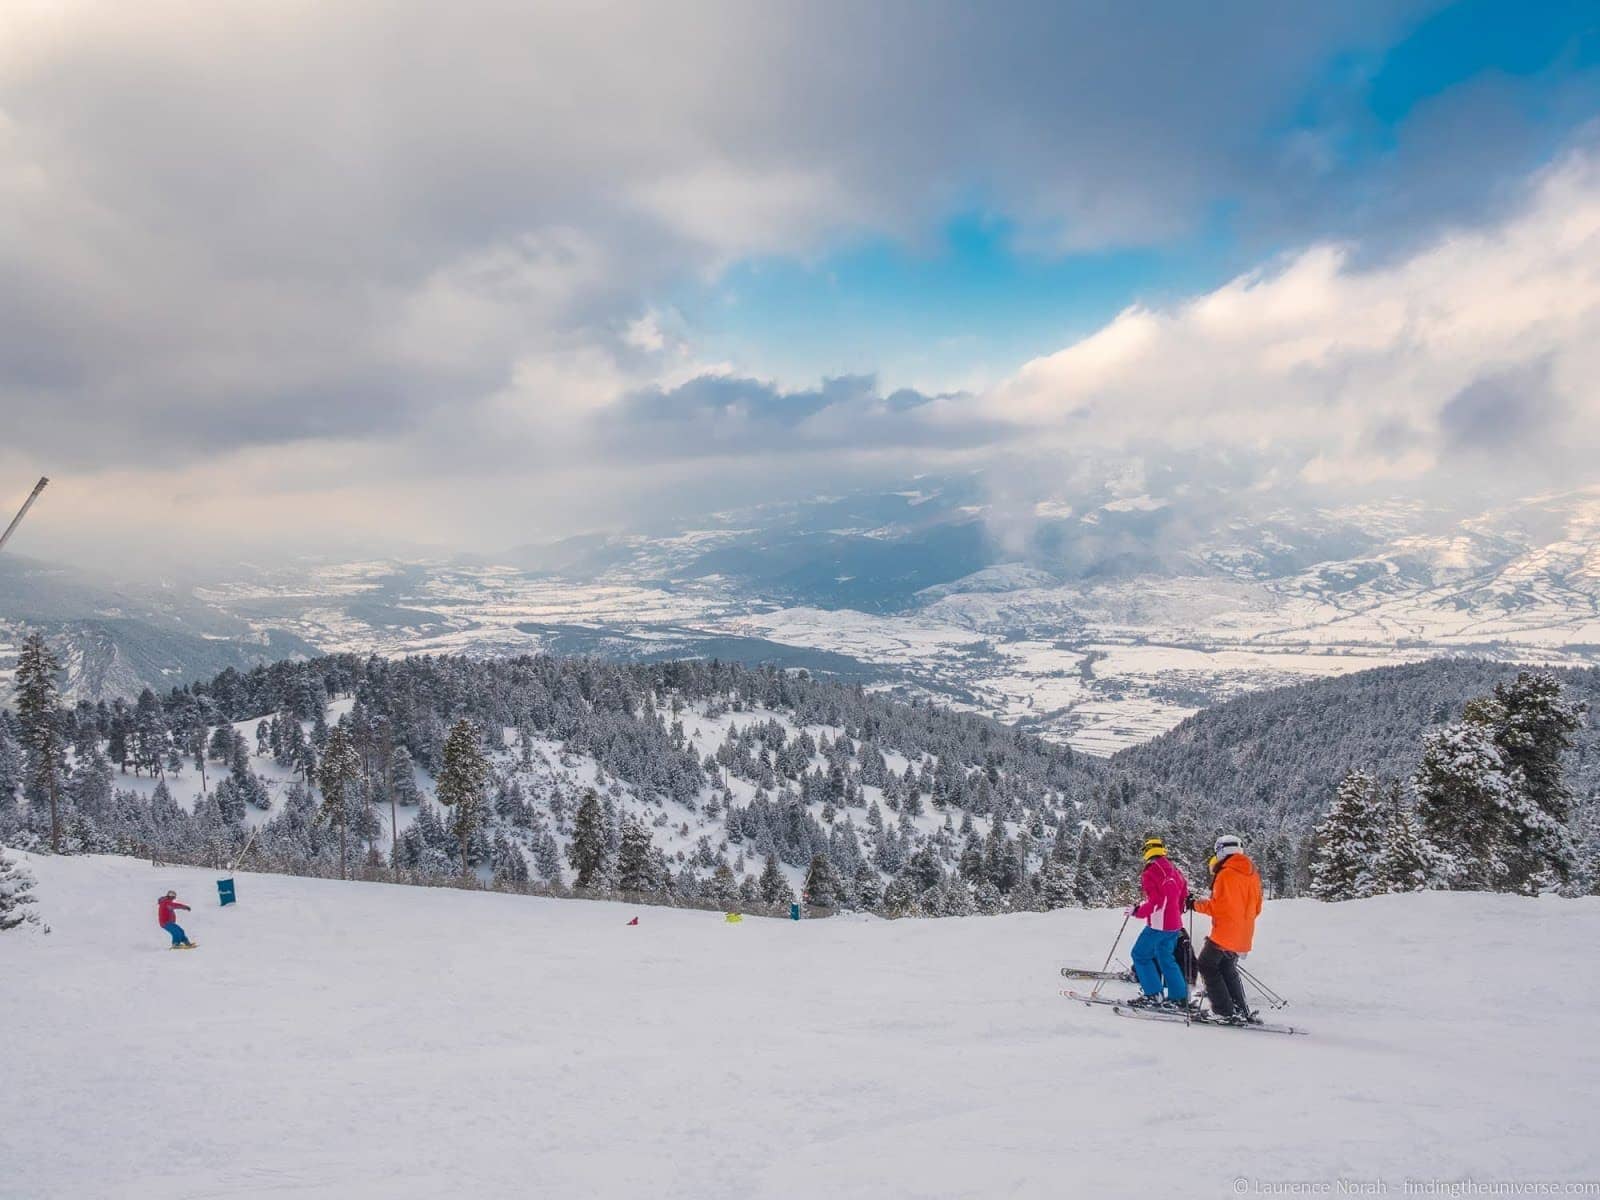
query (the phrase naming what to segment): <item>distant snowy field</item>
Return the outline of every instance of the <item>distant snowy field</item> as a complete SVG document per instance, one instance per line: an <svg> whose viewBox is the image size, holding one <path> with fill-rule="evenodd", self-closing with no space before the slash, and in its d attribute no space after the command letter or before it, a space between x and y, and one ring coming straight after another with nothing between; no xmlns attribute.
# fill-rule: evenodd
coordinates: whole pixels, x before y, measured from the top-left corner
<svg viewBox="0 0 1600 1200"><path fill-rule="evenodd" d="M713 578L678 582L669 589L636 579L644 566L669 567L673 543L640 543L638 562L603 581L531 577L507 567L410 564L416 575L397 596L383 590L398 565L366 562L319 568L294 584L230 584L199 590L201 600L245 613L266 604L270 618L254 618L259 628L283 628L326 650L362 653L525 653L547 648L541 625L607 631L643 647L654 641L683 642L684 633L759 638L782 646L846 655L956 707L982 712L1096 755L1107 755L1160 735L1199 709L1246 692L1452 653L1567 666L1590 664L1600 637L1594 597L1600 593L1600 546L1571 561L1546 549L1490 574L1470 572L1437 587L1401 580L1387 561L1325 564L1298 575L1267 580L1216 574L1061 584L1016 563L993 567L935 589L910 613L880 614L802 605L787 607L743 596ZM379 596L428 621L388 624L350 602ZM1405 543L1406 554L1441 559L1449 575L1455 549Z"/></svg>
<svg viewBox="0 0 1600 1200"><path fill-rule="evenodd" d="M0 1197L232 1197L641 1196L664 1197L1202 1197L1265 1194L1282 1181L1430 1179L1600 1180L1593 1105L1600 1051L1592 1034L1600 1006L1600 902L1431 894L1336 905L1271 903L1250 966L1294 1001L1287 1015L1315 1031L1303 1039L1126 1020L1061 999L1058 965L1101 961L1120 915L1078 911L955 920L724 923L719 914L240 874L238 906L218 909L212 873L118 858L30 858L50 936L0 935L5 1113L0 1122ZM201 950L174 954L154 922L154 898L172 885L196 908L184 921Z"/></svg>

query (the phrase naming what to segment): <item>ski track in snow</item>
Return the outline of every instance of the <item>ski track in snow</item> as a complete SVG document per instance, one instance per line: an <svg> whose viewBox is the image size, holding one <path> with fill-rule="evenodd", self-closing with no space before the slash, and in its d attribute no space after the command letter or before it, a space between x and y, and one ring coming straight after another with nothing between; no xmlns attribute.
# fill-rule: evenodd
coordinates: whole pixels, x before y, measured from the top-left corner
<svg viewBox="0 0 1600 1200"><path fill-rule="evenodd" d="M864 918L791 923L658 908L240 874L237 906L217 908L213 873L119 858L27 856L50 935L0 935L0 993L9 1109L0 1125L0 1196L21 1198L570 1196L741 1197L1203 1197L1235 1195L1234 1180L1600 1179L1592 1113L1600 1050L1593 1039L1600 902L1435 893L1343 904L1270 902L1249 966L1294 1001L1284 1016L1314 1033L1293 1039L1120 1020L1061 998L1061 963L1099 963L1121 916L1103 911L893 922ZM196 909L183 921L201 949L173 955L154 921L154 899L171 885Z"/></svg>

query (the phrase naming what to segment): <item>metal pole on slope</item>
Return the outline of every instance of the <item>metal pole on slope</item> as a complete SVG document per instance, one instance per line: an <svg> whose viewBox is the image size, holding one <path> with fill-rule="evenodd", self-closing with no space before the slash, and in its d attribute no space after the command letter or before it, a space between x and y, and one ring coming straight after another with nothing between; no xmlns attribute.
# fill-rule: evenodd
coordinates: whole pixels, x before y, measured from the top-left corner
<svg viewBox="0 0 1600 1200"><path fill-rule="evenodd" d="M1096 981L1095 987L1091 990L1091 996L1097 996L1105 981L1103 977L1109 966L1122 937L1128 923L1131 918L1131 913L1125 913L1123 922L1103 965L1101 973L1102 977Z"/></svg>
<svg viewBox="0 0 1600 1200"><path fill-rule="evenodd" d="M1194 956L1197 965L1198 952L1193 945L1193 907L1191 894L1187 911L1187 925L1188 953ZM1192 1024L1194 1017L1194 1008L1199 1004L1199 1000L1190 995L1186 1001L1185 1019L1187 1024ZM1180 965L1180 969L1185 975L1186 989L1193 989L1195 981L1189 979L1185 963ZM1198 980L1198 970L1196 966L1196 977Z"/></svg>
<svg viewBox="0 0 1600 1200"><path fill-rule="evenodd" d="M229 869L230 875L236 872L245 857L248 853L259 831L259 826L251 831L249 838Z"/></svg>
<svg viewBox="0 0 1600 1200"><path fill-rule="evenodd" d="M49 482L48 477L41 476L22 506L0 537L0 550L5 545Z"/></svg>

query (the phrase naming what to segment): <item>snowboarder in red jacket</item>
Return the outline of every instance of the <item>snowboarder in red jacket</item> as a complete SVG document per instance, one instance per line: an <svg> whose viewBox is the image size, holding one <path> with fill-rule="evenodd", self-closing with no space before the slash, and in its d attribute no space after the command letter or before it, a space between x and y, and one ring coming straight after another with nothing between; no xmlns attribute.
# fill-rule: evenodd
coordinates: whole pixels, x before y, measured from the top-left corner
<svg viewBox="0 0 1600 1200"><path fill-rule="evenodd" d="M170 890L158 900L158 922L161 928L169 934L172 940L172 949L193 948L194 944L188 938L185 932L176 922L175 910L190 911L190 907L178 901L176 890Z"/></svg>

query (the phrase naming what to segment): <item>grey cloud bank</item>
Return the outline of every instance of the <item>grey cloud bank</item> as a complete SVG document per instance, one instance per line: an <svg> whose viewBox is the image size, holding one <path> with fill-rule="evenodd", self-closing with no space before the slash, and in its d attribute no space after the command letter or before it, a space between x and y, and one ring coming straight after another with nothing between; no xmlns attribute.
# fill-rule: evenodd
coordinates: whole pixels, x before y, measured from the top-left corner
<svg viewBox="0 0 1600 1200"><path fill-rule="evenodd" d="M1297 299L1319 291L1312 269L1210 296L1179 313L1133 315L985 395L926 396L854 376L795 391L762 380L760 364L701 364L692 339L637 335L657 296L747 255L818 255L861 230L916 242L970 197L1015 218L1023 241L1040 252L1162 244L1227 196L1296 245L1359 227L1365 246L1391 246L1372 276L1428 296L1480 285L1467 268L1429 282L1406 276L1449 221L1485 216L1462 197L1501 195L1527 158L1516 124L1484 119L1509 107L1482 91L1422 109L1396 156L1392 203L1345 204L1358 188L1314 152L1265 154L1245 132L1286 120L1309 73L1335 49L1382 46L1430 5L1118 9L1029 4L985 8L957 3L580 5L350 3L330 6L169 3L19 8L0 22L0 396L9 422L0 467L22 487L42 469L63 479L40 533L89 551L159 525L199 543L295 546L406 535L483 548L680 505L720 503L984 459L1023 443L1051 461L1074 450L1169 435L1176 447L1271 442L1275 430L1338 419L1340 444L1315 471L1347 479L1362 432L1402 411L1423 442L1379 474L1412 479L1513 412L1475 379L1519 379L1527 361L1549 362L1544 407L1524 409L1553 437L1593 412L1573 396L1571 338L1590 335L1593 238L1562 243L1583 270L1575 294L1530 296L1520 344L1479 356L1443 411L1397 335L1354 357L1337 344L1374 301L1348 262L1324 269L1316 318L1300 334L1328 347L1297 357L1251 316L1252 294ZM1489 132L1441 178L1432 126L1470 120ZM1594 177L1580 172L1539 213L1589 213ZM1491 226L1510 239L1530 218L1521 187ZM1249 347L1219 315L1231 306L1256 324ZM1536 265L1554 287L1563 269L1547 256Z"/></svg>

